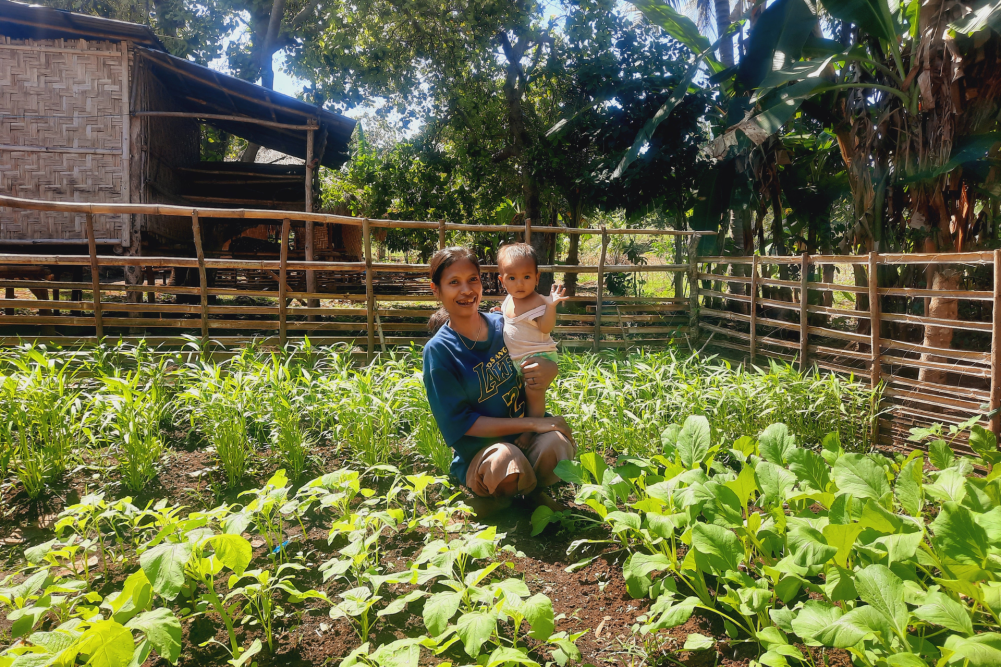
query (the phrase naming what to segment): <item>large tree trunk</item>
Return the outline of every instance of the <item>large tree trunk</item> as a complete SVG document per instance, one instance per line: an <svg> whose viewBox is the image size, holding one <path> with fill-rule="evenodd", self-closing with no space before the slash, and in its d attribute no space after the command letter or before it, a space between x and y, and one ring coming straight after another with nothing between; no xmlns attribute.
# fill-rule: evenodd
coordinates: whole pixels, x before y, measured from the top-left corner
<svg viewBox="0 0 1001 667"><path fill-rule="evenodd" d="M729 0L714 0L714 7L717 31L718 36L722 36L730 26L730 5ZM721 41L719 47L719 54L721 63L727 67L734 66L734 55L732 37Z"/></svg>
<svg viewBox="0 0 1001 667"><path fill-rule="evenodd" d="M273 56L278 50L279 40L278 40L285 8L286 0L273 0L272 9L268 20L266 32L263 36L261 47L259 63L260 63L261 85L269 90L273 90L274 80ZM261 146L250 141L241 156L240 161L246 163L254 163ZM260 39L262 35L256 35L255 39Z"/></svg>
<svg viewBox="0 0 1001 667"><path fill-rule="evenodd" d="M955 290L959 288L962 275L961 271L944 267L936 267L932 272L930 288L937 290ZM951 347L954 330L950 327L936 326L925 326L923 343L924 347L947 349ZM936 297L928 300L928 316L941 319L958 320L958 299ZM918 372L920 381L944 384L946 380L946 372L941 370L927 369L922 369ZM921 356L922 361L926 361L947 363L948 359L924 352Z"/></svg>

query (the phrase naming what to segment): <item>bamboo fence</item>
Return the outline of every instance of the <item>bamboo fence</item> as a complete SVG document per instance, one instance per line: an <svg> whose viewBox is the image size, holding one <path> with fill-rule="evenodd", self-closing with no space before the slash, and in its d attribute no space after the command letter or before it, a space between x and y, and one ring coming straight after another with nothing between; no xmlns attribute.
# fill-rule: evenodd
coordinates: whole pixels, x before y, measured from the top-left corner
<svg viewBox="0 0 1001 667"><path fill-rule="evenodd" d="M82 345L109 338L177 346L183 331L229 347L256 341L283 346L307 336L316 344L353 343L369 358L393 346L421 345L427 341L426 319L433 310L418 307L435 301L427 279L428 265L374 261L372 237L376 230L394 228L438 230L439 248L446 245L449 232L522 234L526 242L536 233L600 236L601 250L597 265L542 265L540 271L561 274L596 274L596 294L573 296L584 312L560 313L554 334L562 348L607 349L656 346L685 341L690 347L710 345L753 365L767 358L854 377L882 389L883 409L873 432L880 443L900 447L911 426L933 423L957 424L975 415L989 415L994 433L1001 431L1001 309L984 306L981 319L948 320L909 313L912 302L933 297L992 303L1001 295L1001 251L927 254L809 255L782 257L699 257L696 251L701 232L646 229L573 228L537 226L527 219L524 226L368 219L298 211L202 208L156 205L57 203L0 196L0 207L85 214L89 255L0 254L0 286L7 297L0 300L0 326L13 334L0 336L0 346L29 340L64 345ZM131 214L183 216L191 220L195 257L100 255L94 217ZM878 275L880 266L992 265L995 285L992 291L886 288L869 278L862 285L823 281L823 266L850 266L866 276ZM202 244L204 222L215 218L282 221L279 260L207 257ZM292 222L360 226L364 259L356 262L306 261L289 258ZM622 234L673 236L688 243L686 264L609 265L609 238ZM669 298L609 296L604 293L604 276L613 273L670 273L684 276L688 294ZM964 333L978 349L936 349L916 342L915 333L931 325ZM22 267L87 267L90 282L10 279ZM269 288L211 286L208 271L263 275L271 280ZM102 268L140 266L148 284L101 283ZM155 273L174 268L198 269L198 286L155 284ZM321 273L365 279L336 293L316 291L316 276ZM247 305L214 303L221 297L253 297L263 301ZM838 293L854 295L854 308L835 305L832 296ZM395 279L390 287L409 286L404 292L383 289L386 276ZM167 295L188 299L188 303L164 302ZM17 290L32 290L33 298L17 298ZM482 266L485 273L496 271L496 266Z"/></svg>
<svg viewBox="0 0 1001 667"><path fill-rule="evenodd" d="M28 340L68 346L95 343L110 336L127 340L145 339L149 344L179 345L179 333L197 331L204 342L215 341L227 346L256 341L283 346L307 335L314 344L353 343L360 345L368 358L392 345L421 345L428 340L426 321L432 310L416 306L432 301L427 265L374 261L372 243L374 230L392 228L438 230L440 247L446 247L448 232L521 234L528 241L533 233L601 236L602 250L598 265L542 265L540 271L561 274L598 274L598 294L573 296L586 312L560 313L554 333L561 347L599 349L659 345L688 339L691 333L690 298L613 297L602 294L602 276L614 272L681 273L694 285L694 264L606 265L611 235L649 235L687 237L696 243L702 233L653 229L599 229L534 226L529 219L523 225L472 225L435 222L368 219L299 211L203 208L157 205L61 203L0 196L0 207L85 214L89 255L0 254L0 288L7 290L0 302L0 328L10 328L11 335L0 335L0 346ZM93 229L96 216L131 214L188 217L191 221L195 257L138 256L99 254ZM280 259L273 260L208 257L203 247L205 221L214 218L281 221ZM355 262L305 261L289 258L291 222L361 226L364 260ZM90 282L70 282L3 278L22 267L88 267ZM278 288L217 287L210 285L209 271L263 275ZM315 276L321 272L343 276L364 276L364 293L315 291ZM101 283L102 268L139 266L147 284ZM175 268L198 269L198 286L156 285L156 273ZM218 305L218 298L253 297L268 302L249 305ZM381 277L409 287L405 294L379 290ZM175 295L197 303L167 303L162 295ZM32 290L32 298L17 298L16 290ZM305 284L305 291L291 289L293 283ZM496 266L483 266L484 272L496 272ZM307 256L312 255L307 228ZM72 297L66 301L59 294L68 291Z"/></svg>
<svg viewBox="0 0 1001 667"><path fill-rule="evenodd" d="M933 297L994 304L1001 295L1001 251L955 253L872 254L853 256L808 255L780 257L699 257L702 302L696 315L700 331L711 336L713 345L738 354L740 358L754 364L766 357L796 364L802 370L817 368L848 375L882 388L881 414L874 430L878 443L897 447L907 442L910 427L939 423L953 426L979 414L988 416L992 430L998 435L1001 403L1001 309L983 304L980 319L945 319L913 314L908 310L925 310L920 302ZM879 287L879 266L992 266L993 290L944 290ZM935 348L924 345L920 334L929 326L951 329L964 335L963 345L982 349ZM852 266L865 277L865 284L844 284L823 281L823 266ZM831 305L835 293L854 295L854 308ZM785 279L771 276L783 265L788 275ZM797 269L799 279L790 279Z"/></svg>

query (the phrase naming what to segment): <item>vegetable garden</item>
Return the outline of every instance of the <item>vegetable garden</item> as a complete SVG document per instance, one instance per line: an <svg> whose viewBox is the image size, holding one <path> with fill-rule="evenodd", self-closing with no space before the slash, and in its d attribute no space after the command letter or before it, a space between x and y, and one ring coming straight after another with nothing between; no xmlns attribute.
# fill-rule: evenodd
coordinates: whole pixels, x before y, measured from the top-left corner
<svg viewBox="0 0 1001 667"><path fill-rule="evenodd" d="M803 375L785 366L749 370L671 352L565 356L550 408L568 416L580 443L580 460L559 465L567 511L513 509L489 526L475 523L456 483L445 475L450 458L426 407L416 351L355 368L346 349L310 347L308 342L290 355L248 347L224 362L207 361L201 350L164 354L139 346L72 352L25 346L2 353L5 578L1 590L4 665L303 664L380 665L684 664L845 665L998 664L1001 586L995 582L1001 537L1001 488L992 467L999 457L992 433L966 423L977 459L955 455L948 444L962 429L920 431L929 452L891 455L866 449L876 403L873 392L835 376Z"/></svg>

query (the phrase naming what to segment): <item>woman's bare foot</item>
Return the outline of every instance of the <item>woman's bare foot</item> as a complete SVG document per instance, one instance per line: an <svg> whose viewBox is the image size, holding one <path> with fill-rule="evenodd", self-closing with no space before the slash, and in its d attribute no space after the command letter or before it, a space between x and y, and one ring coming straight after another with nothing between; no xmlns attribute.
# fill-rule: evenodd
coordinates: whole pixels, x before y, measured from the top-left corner
<svg viewBox="0 0 1001 667"><path fill-rule="evenodd" d="M465 502L474 510L476 518L482 520L499 511L505 509L511 505L512 501L510 497L506 498L481 497L475 496Z"/></svg>
<svg viewBox="0 0 1001 667"><path fill-rule="evenodd" d="M569 509L561 503L555 500L544 491L542 490L537 490L526 496L530 502L533 502L536 506L540 505L545 506L554 512L561 512Z"/></svg>

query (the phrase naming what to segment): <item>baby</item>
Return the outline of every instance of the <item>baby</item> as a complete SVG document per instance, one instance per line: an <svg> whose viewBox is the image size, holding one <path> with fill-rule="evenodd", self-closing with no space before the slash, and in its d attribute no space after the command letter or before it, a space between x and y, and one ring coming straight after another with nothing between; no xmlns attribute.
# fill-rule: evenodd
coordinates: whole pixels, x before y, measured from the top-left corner
<svg viewBox="0 0 1001 667"><path fill-rule="evenodd" d="M498 270L502 284L508 294L500 308L504 318L504 340L516 368L521 373L521 363L529 357L543 357L558 363L556 345L550 334L555 326L558 302L569 300L562 285L553 285L550 296L544 296L536 292L539 277L537 257L532 247L524 242L502 246L498 254ZM525 385L527 417L545 417L545 394L548 386Z"/></svg>

